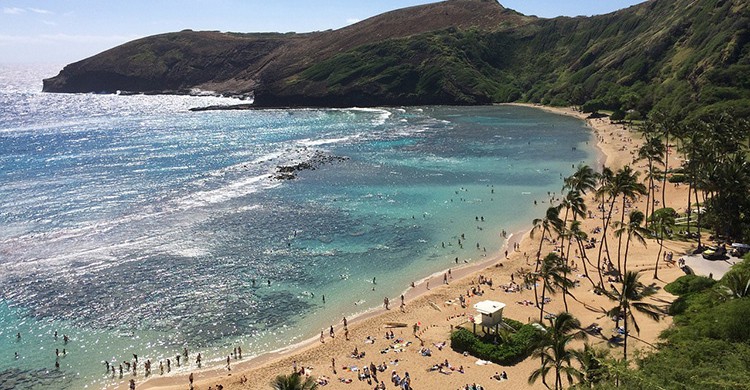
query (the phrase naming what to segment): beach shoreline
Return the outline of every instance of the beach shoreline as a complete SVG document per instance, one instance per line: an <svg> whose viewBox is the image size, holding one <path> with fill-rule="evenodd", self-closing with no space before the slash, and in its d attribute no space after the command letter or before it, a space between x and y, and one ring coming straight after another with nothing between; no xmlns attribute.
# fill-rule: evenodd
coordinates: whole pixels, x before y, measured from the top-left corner
<svg viewBox="0 0 750 390"><path fill-rule="evenodd" d="M451 273L453 279L461 279L472 275L495 264L504 259L504 253L510 244L520 243L528 239L531 233L530 228L509 234L504 244L496 254L484 260L471 263L460 264L456 267L450 267L433 273L415 281L414 286L406 288L402 293L405 303L408 304L418 298L431 295L428 283L434 279L438 283L443 274ZM276 360L301 353L308 349L319 345L319 336L312 337L284 347L258 355L243 359L234 363L233 371L240 371L256 367L261 367ZM184 380L176 382L176 378L187 378L189 372L182 372L174 375L162 377L154 377L142 383L138 388L151 389L171 389L179 383L184 383ZM366 321L389 313L383 307L374 307L347 318L347 322L350 327L354 327ZM224 365L216 365L192 371L197 377L222 377L226 376L227 371ZM343 326L340 324L333 327L337 333L343 334ZM124 385L106 387L109 389L116 389L125 388ZM391 297L392 302L397 302L400 297Z"/></svg>
<svg viewBox="0 0 750 390"><path fill-rule="evenodd" d="M422 324L420 333L413 336L423 343L428 339L445 340L448 333L447 325L453 326L466 319L474 301L470 301L467 308L458 310L451 301L468 286L478 286L473 281L483 274L497 275L503 283L517 269L530 266L529 257L537 251L538 242L532 241L529 228L510 235L501 250L486 260L451 269L452 277L449 284L443 284L439 274L447 274L447 270L424 277L412 288L405 290L406 313L401 313L397 308L398 298L392 300L394 309L386 310L381 307L369 310L348 320L352 340L363 340L364 336L381 338L384 327L378 324L394 322ZM292 362L299 362L299 366L314 367L312 377L323 375L331 378L328 388L345 388L346 384L338 382L330 364L326 363L330 356L340 361L337 366L342 368L349 349L358 342L343 341L341 336L343 327L336 318L338 339L325 338L322 344L317 336L276 351L240 361L233 360L232 372L220 367L208 368L195 372L197 388L205 389L221 382L225 389L255 389L268 388L271 379L281 373L291 373ZM633 151L632 139L627 128L598 119L587 119L584 114L573 109L514 103L510 105L534 108L583 120L591 130L601 162L614 170L632 162ZM187 372L171 376L152 378L140 384L138 389L182 389L187 382ZM501 367L513 373L514 382L528 387L525 378L519 382L517 372L530 372L536 363L527 360L512 367ZM510 305L507 310L514 313L508 316L523 321L534 317L528 314L539 309ZM478 375L466 375L468 380L487 382L487 373L501 368L495 364L487 367L471 367L472 371L482 373ZM450 356L451 360L470 361L446 347L441 353ZM418 363L410 357L393 364L394 371L399 364L406 366ZM397 337L406 339L411 333L411 328L399 328ZM504 251L516 242L520 246L518 251L510 251L510 258L506 258ZM601 298L587 290L587 295L581 300L594 302ZM633 263L633 267L648 271L648 264ZM669 275L665 280L679 276L673 269L668 269ZM614 142L615 137L611 138L605 136L616 134L624 143ZM427 289L427 282L437 279L432 289ZM655 339L656 335L643 339L646 345ZM659 330L668 325L668 320L655 327ZM250 378L242 383L236 379L240 376ZM528 300L528 294L522 291L519 297ZM542 214L545 207L542 203L539 207L538 215ZM590 226L597 226L595 220L586 220ZM586 199L588 204L594 201L590 193ZM424 378L415 378L424 387ZM554 302L549 309L553 309L560 302ZM375 355L374 359L380 362L381 356ZM531 388L541 388L540 383ZM361 349L371 348L362 344ZM497 288L491 294L498 295ZM674 251L683 250L675 246ZM373 355L376 349L367 353ZM114 388L126 388L122 385ZM645 324L648 329L652 324Z"/></svg>

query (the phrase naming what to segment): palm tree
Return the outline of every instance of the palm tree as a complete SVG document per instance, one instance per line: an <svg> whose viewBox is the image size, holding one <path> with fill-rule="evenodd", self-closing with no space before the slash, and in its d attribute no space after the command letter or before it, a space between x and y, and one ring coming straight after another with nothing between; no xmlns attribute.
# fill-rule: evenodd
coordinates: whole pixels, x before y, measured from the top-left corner
<svg viewBox="0 0 750 390"><path fill-rule="evenodd" d="M750 272L744 271L730 271L722 281L725 285L724 288L728 296L732 298L744 298L750 296Z"/></svg>
<svg viewBox="0 0 750 390"><path fill-rule="evenodd" d="M577 171L572 175L564 179L564 183L562 191L569 190L563 200L562 206L566 208L565 218L563 221L563 227L567 222L568 211L572 209L573 213L573 219L577 220L578 216L585 217L586 205L582 195L586 195L586 191L593 191L596 187L597 179L597 175L592 168L587 165L579 165Z"/></svg>
<svg viewBox="0 0 750 390"><path fill-rule="evenodd" d="M539 322L543 322L545 299L547 291L551 294L556 293L558 287L563 290L563 299L566 311L568 308L566 296L567 294L567 289L573 285L573 282L567 279L566 275L570 268L566 266L562 258L555 253L549 253L542 261L537 274L542 280L542 289L540 309L540 318Z"/></svg>
<svg viewBox="0 0 750 390"><path fill-rule="evenodd" d="M638 195L642 195L646 193L646 187L638 181L639 172L633 171L630 166L625 166L617 172L615 179L616 186L615 188L622 197L622 208L620 225L624 225L625 209L627 200L635 201ZM618 268L621 275L624 271L621 264L621 252L622 236L618 236L618 250L617 252Z"/></svg>
<svg viewBox="0 0 750 390"><path fill-rule="evenodd" d="M577 191L585 195L587 191L593 191L596 187L597 179L597 175L593 169L587 165L579 165L575 173L564 180L563 190L569 189L570 190Z"/></svg>
<svg viewBox="0 0 750 390"><path fill-rule="evenodd" d="M546 212L545 218L542 219L538 218L532 221L533 226L530 232L530 236L533 238L535 231L541 230L542 234L536 257L535 273L538 273L540 265L541 252L546 233L551 233L551 226L558 226L561 222L559 215L559 207L550 206ZM537 284L535 282L534 287L536 306L539 307Z"/></svg>
<svg viewBox="0 0 750 390"><path fill-rule="evenodd" d="M662 254L664 243L664 239L665 235L670 233L675 223L675 210L671 208L662 208L654 212L651 219L652 223L651 225L655 236L660 246L656 259L654 274L653 278L658 280L658 271L659 267L658 264Z"/></svg>
<svg viewBox="0 0 750 390"><path fill-rule="evenodd" d="M573 220L575 221L571 221L570 226L568 230L571 237L576 241L581 258L582 263L584 268L584 274L591 283L593 288L595 285L589 274L587 266L587 262L589 262L583 242L587 240L588 236L586 232L581 229L582 223L579 221ZM569 247L568 249L568 257L569 255Z"/></svg>
<svg viewBox="0 0 750 390"><path fill-rule="evenodd" d="M271 383L272 389L277 390L316 390L320 386L310 377L306 377L303 382L302 375L296 374L289 375L278 375Z"/></svg>
<svg viewBox="0 0 750 390"><path fill-rule="evenodd" d="M602 212L602 238L599 244L599 248L597 260L597 268L599 276L600 286L602 289L604 286L601 268L602 252L605 247L607 248L607 256L609 259L609 250L607 242L607 230L614 207L614 203L616 199L616 195L619 194L619 190L615 188L615 175L609 168L604 167L599 177L599 179L601 184L596 193L597 198L601 201L600 205ZM605 217L605 197L610 205L609 210Z"/></svg>
<svg viewBox="0 0 750 390"><path fill-rule="evenodd" d="M546 234L550 233L552 229L562 230L560 228L562 221L559 216L560 206L550 206L546 211L544 219L537 218L532 221L533 226L530 233L533 239L534 232L538 230L542 230L542 235L537 253L537 265L536 269L538 269L538 261L540 260L542 247L544 240Z"/></svg>
<svg viewBox="0 0 750 390"><path fill-rule="evenodd" d="M669 171L669 156L670 152L669 139L671 134L676 130L678 123L676 119L665 115L661 113L656 113L654 120L659 127L658 131L664 136L665 151L664 166L664 170L662 180L662 207L666 207L666 189L667 175Z"/></svg>
<svg viewBox="0 0 750 390"><path fill-rule="evenodd" d="M629 221L627 224L623 223L618 223L614 226L618 229L614 233L616 237L617 237L621 240L623 234L627 235L626 245L622 272L627 272L627 261L630 244L630 241L634 239L646 247L645 236L651 234L650 230L642 226L645 219L644 214L638 210L633 210L629 216Z"/></svg>
<svg viewBox="0 0 750 390"><path fill-rule="evenodd" d="M646 208L645 214L649 215L650 202L654 199L654 179L655 173L654 171L656 163L660 164L664 163L662 157L665 152L664 146L658 138L653 137L653 126L652 122L647 122L643 130L646 137L646 142L639 148L636 162L637 161L646 160L648 165L647 175L648 181Z"/></svg>
<svg viewBox="0 0 750 390"><path fill-rule="evenodd" d="M653 304L641 302L646 298L651 296L656 293L656 289L652 286L645 286L639 280L640 276L638 272L628 271L624 275L620 289L614 288L613 291L607 293L610 298L617 302L617 306L608 311L608 316L622 318L624 323L624 359L627 360L627 349L629 333L629 325L632 324L638 334L640 332L640 328L633 314L634 310L643 314L656 321L660 321L660 310Z"/></svg>
<svg viewBox="0 0 750 390"><path fill-rule="evenodd" d="M581 378L581 372L573 367L573 362L577 360L578 354L574 351L568 348L568 344L575 339L585 339L587 334L580 329L580 322L568 312L563 312L558 314L555 318L550 319L551 325L548 329L548 331L533 356L541 358L541 363L540 367L532 372L528 379L528 384L532 384L542 377L542 382L549 388L546 382L546 378L549 372L554 368L555 376L554 389L563 389L563 375L567 380L569 385L572 385L574 378Z"/></svg>
<svg viewBox="0 0 750 390"><path fill-rule="evenodd" d="M608 377L608 369L605 363L609 356L609 351L604 349L593 348L590 344L586 343L583 350L574 351L576 354L576 360L581 364L581 380L580 385L583 387L594 388L595 385Z"/></svg>

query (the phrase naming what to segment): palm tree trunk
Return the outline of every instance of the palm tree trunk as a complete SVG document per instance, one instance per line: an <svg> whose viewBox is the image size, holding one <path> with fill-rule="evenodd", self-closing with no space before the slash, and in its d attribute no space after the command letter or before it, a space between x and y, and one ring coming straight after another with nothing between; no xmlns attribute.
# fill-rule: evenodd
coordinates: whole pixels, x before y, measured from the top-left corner
<svg viewBox="0 0 750 390"><path fill-rule="evenodd" d="M621 273L623 276L627 271L627 263L629 248L629 246L631 239L630 233L626 241L626 246L625 250L623 267L624 267Z"/></svg>
<svg viewBox="0 0 750 390"><path fill-rule="evenodd" d="M666 197L667 189L667 172L669 172L669 130L666 131L664 140L666 144L666 148L664 150L664 176L661 183L661 207L667 207L667 195Z"/></svg>
<svg viewBox="0 0 750 390"><path fill-rule="evenodd" d="M567 225L567 220L570 208L570 206L569 205L566 209L565 215L563 220L563 224L562 225L564 229ZM561 250L562 252L562 248L561 246Z"/></svg>
<svg viewBox="0 0 750 390"><path fill-rule="evenodd" d="M539 322L542 323L543 321L544 308L545 302L544 303L547 286L547 282L545 279L543 282L542 294L541 296L540 313L540 317Z"/></svg>
<svg viewBox="0 0 750 390"><path fill-rule="evenodd" d="M584 245L583 245L581 240L577 237L576 236L576 240L581 254L581 261L584 267L584 273L587 279L588 279L594 288L595 284L591 278L588 271L586 263L587 263L588 259L586 254Z"/></svg>
<svg viewBox="0 0 750 390"><path fill-rule="evenodd" d="M621 266L621 252L622 234L618 239L618 249L617 254L618 270L620 273L620 275L624 275L624 272ZM621 225L624 224L625 210L626 201L627 197L623 195L622 207L621 216Z"/></svg>
<svg viewBox="0 0 750 390"><path fill-rule="evenodd" d="M687 232L689 238L690 236L690 219L692 218L693 214L693 213L690 202L690 197L693 196L693 179L691 178L688 182L688 212L687 210L688 216L688 221Z"/></svg>
<svg viewBox="0 0 750 390"><path fill-rule="evenodd" d="M603 276L601 270L601 265L602 251L605 246L607 247L607 253L609 259L609 251L607 243L607 232L609 224L613 210L616 198L613 198L610 207L607 218L603 220L602 238L602 242L599 243L599 247L597 263L597 267L599 275L600 283L600 287L604 289Z"/></svg>
<svg viewBox="0 0 750 390"><path fill-rule="evenodd" d="M658 279L658 268L659 260L660 260L663 249L663 241L664 237L662 228L660 234L660 239L659 237L658 241L660 245L660 248L658 252L655 265L654 278L654 279Z"/></svg>
<svg viewBox="0 0 750 390"><path fill-rule="evenodd" d="M628 333L628 316L627 309L623 308L624 310L622 311L623 315L624 329L624 341L623 345L624 347L623 352L624 356L623 357L627 365L627 357Z"/></svg>
<svg viewBox="0 0 750 390"><path fill-rule="evenodd" d="M701 220L702 216L700 211L701 207L699 201L698 193L698 189L697 182L693 189L694 191L696 202L696 206L698 211L697 220L698 245L700 248L701 244Z"/></svg>
<svg viewBox="0 0 750 390"><path fill-rule="evenodd" d="M540 307L540 301L539 301L537 285L538 279L538 274L536 273L534 273L534 292L536 307Z"/></svg>
<svg viewBox="0 0 750 390"><path fill-rule="evenodd" d="M547 229L544 226L542 229L542 234L539 245L536 258L535 272L538 272L540 261L541 252L545 235Z"/></svg>
<svg viewBox="0 0 750 390"><path fill-rule="evenodd" d="M535 268L535 274L537 274L539 269L540 263L540 259L543 242L546 231L546 228L542 227L542 235L537 253L537 256ZM534 280L534 292L536 307L539 307L540 305L538 297L537 281L538 275Z"/></svg>
<svg viewBox="0 0 750 390"><path fill-rule="evenodd" d="M648 170L649 174L648 189L647 194L646 205L646 209L645 213L647 220L649 216L649 209L651 196L653 189L653 159L649 158ZM652 212L654 211L653 209Z"/></svg>

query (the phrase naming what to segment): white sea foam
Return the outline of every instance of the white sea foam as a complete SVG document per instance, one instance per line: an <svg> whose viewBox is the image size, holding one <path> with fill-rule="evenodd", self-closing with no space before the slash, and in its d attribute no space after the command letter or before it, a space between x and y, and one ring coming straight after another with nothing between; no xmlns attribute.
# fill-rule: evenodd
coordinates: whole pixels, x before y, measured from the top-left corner
<svg viewBox="0 0 750 390"><path fill-rule="evenodd" d="M267 189L277 187L281 183L271 181L268 173L243 179L229 184L223 187L217 189L205 191L199 191L189 195L181 199L177 202L180 208L189 208L205 206L222 202L251 194L263 189Z"/></svg>
<svg viewBox="0 0 750 390"><path fill-rule="evenodd" d="M297 141L298 144L309 147L316 146L332 144L342 143L353 140L359 138L358 134L351 136L337 138L321 139L314 139L316 140L309 139L305 139Z"/></svg>
<svg viewBox="0 0 750 390"><path fill-rule="evenodd" d="M385 124L388 119L392 116L391 112L385 109L373 108L366 108L354 107L347 110L354 111L358 111L362 112L375 113L379 114L377 118L372 121L372 124L377 126Z"/></svg>

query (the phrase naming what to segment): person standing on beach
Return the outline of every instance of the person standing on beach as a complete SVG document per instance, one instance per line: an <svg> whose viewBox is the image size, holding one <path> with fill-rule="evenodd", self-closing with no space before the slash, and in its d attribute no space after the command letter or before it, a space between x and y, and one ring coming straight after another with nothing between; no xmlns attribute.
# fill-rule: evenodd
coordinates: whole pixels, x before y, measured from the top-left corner
<svg viewBox="0 0 750 390"><path fill-rule="evenodd" d="M238 346L237 348L238 354L238 358L241 359L242 359L242 351L241 346Z"/></svg>
<svg viewBox="0 0 750 390"><path fill-rule="evenodd" d="M192 372L191 372L188 379L189 379L189 388L192 390L193 388L194 376Z"/></svg>
<svg viewBox="0 0 750 390"><path fill-rule="evenodd" d="M130 379L129 384L129 386L130 390L135 390L136 388L135 380L134 379Z"/></svg>
<svg viewBox="0 0 750 390"><path fill-rule="evenodd" d="M227 370L230 371L231 371L230 360L230 356L228 355L226 360Z"/></svg>
<svg viewBox="0 0 750 390"><path fill-rule="evenodd" d="M346 317L343 317L343 324L345 328L347 325L347 321Z"/></svg>
<svg viewBox="0 0 750 390"><path fill-rule="evenodd" d="M389 310L389 299L390 298L386 297L384 299L384 306L386 310Z"/></svg>
<svg viewBox="0 0 750 390"><path fill-rule="evenodd" d="M324 338L324 334L322 330L321 329L320 337L320 341L321 343L325 343Z"/></svg>
<svg viewBox="0 0 750 390"><path fill-rule="evenodd" d="M330 327L329 334L331 338L334 338L335 337L334 333L334 329L332 325Z"/></svg>

